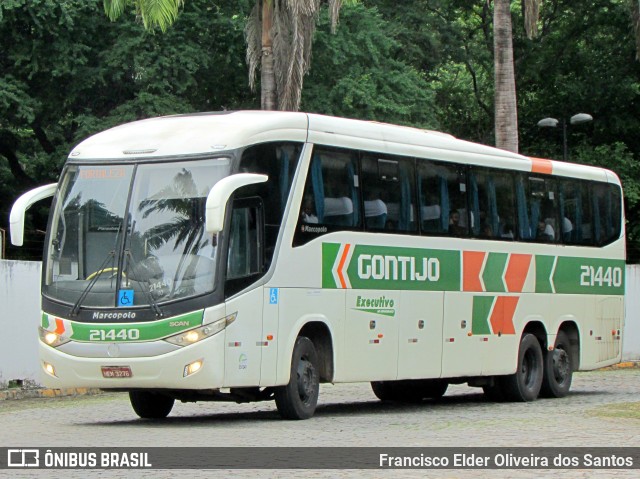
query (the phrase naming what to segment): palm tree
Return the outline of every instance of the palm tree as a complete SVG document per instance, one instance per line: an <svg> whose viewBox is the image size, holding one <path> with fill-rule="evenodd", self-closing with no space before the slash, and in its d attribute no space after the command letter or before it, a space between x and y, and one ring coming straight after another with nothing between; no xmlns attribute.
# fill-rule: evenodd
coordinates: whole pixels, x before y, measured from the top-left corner
<svg viewBox="0 0 640 479"><path fill-rule="evenodd" d="M495 139L497 147L518 153L518 148L517 100L516 93L511 15L510 8L511 0L494 0L494 79L495 91L494 95L495 119ZM524 13L525 29L528 37L532 38L537 35L537 24L541 0L522 0Z"/></svg>
<svg viewBox="0 0 640 479"><path fill-rule="evenodd" d="M249 66L249 84L254 90L257 69L261 70L261 108L265 110L299 110L304 75L309 71L313 37L321 6L326 3L329 9L332 33L337 25L339 13L343 4L355 4L359 0L257 0L249 17L245 32L247 43L247 62ZM136 14L141 19L146 29L160 28L164 32L176 19L185 0L104 0L105 12L111 20L117 19L129 6L135 6Z"/></svg>
<svg viewBox="0 0 640 479"><path fill-rule="evenodd" d="M635 34L636 46L636 59L640 61L640 0L628 0L630 1L632 21Z"/></svg>

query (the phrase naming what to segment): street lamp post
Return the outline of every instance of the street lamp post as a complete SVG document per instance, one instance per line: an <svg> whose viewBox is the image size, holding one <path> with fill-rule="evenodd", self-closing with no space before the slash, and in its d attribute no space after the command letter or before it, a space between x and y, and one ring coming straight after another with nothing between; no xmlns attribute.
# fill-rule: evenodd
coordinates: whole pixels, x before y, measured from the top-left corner
<svg viewBox="0 0 640 479"><path fill-rule="evenodd" d="M593 117L589 114L583 113L578 113L569 118L569 124L574 125L585 123L593 121ZM563 117L562 122L563 148L563 160L568 162L568 151L567 128L567 121ZM554 118L548 118L541 119L537 124L538 127L557 127L560 121Z"/></svg>

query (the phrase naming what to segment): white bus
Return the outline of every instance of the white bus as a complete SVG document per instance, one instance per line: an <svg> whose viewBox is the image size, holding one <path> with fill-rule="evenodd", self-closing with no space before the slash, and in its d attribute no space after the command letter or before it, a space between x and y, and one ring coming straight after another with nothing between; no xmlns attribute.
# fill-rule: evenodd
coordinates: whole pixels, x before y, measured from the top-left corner
<svg viewBox="0 0 640 479"><path fill-rule="evenodd" d="M492 399L523 401L567 395L574 371L596 369L620 361L625 263L624 217L620 180L605 169L532 158L460 140L446 134L405 127L301 113L277 112L225 112L157 118L126 124L98 134L80 143L70 154L57 185L44 186L23 195L12 208L12 243L22 244L25 210L37 200L54 195L44 255L39 349L44 385L51 387L87 387L129 392L133 409L142 418L167 417L175 401L217 400L243 402L274 399L283 418L306 419L315 413L320 383L368 381L381 400L414 401L441 397L452 382L479 387Z"/></svg>

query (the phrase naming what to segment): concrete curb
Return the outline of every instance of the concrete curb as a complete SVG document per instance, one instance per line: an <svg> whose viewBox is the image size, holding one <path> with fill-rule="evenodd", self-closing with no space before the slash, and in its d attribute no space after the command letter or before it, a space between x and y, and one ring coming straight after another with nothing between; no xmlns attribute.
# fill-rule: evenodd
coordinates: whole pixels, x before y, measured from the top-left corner
<svg viewBox="0 0 640 479"><path fill-rule="evenodd" d="M71 388L59 389L37 388L29 389L14 388L10 389L0 390L0 401L5 400L14 400L25 399L42 398L71 397L100 394L103 392L99 389L91 388Z"/></svg>
<svg viewBox="0 0 640 479"><path fill-rule="evenodd" d="M627 361L603 368L600 370L608 370L629 369L633 369L640 368L640 361Z"/></svg>

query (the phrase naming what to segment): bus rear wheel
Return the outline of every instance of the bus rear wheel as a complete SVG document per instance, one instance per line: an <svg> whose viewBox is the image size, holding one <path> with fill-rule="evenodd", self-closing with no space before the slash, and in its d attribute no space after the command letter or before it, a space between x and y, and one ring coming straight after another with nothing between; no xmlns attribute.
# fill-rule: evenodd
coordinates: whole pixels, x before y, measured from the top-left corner
<svg viewBox="0 0 640 479"><path fill-rule="evenodd" d="M175 402L173 398L157 393L145 391L131 391L129 394L131 404L134 410L139 417L147 419L161 419L167 417L171 410Z"/></svg>
<svg viewBox="0 0 640 479"><path fill-rule="evenodd" d="M557 335L553 351L546 351L544 365L544 374L541 391L541 397L560 398L567 395L571 386L573 367L571 359L569 338L564 331L560 331Z"/></svg>
<svg viewBox="0 0 640 479"><path fill-rule="evenodd" d="M533 401L538 397L542 386L544 365L543 360L542 350L539 342L535 335L528 333L521 338L518 355L517 369L515 374L503 377L502 384L503 392L507 400L520 402Z"/></svg>
<svg viewBox="0 0 640 479"><path fill-rule="evenodd" d="M305 336L299 336L296 340L293 350L289 384L275 388L275 400L278 411L283 418L296 420L312 418L316 408L319 394L319 374L317 354L313 342Z"/></svg>

